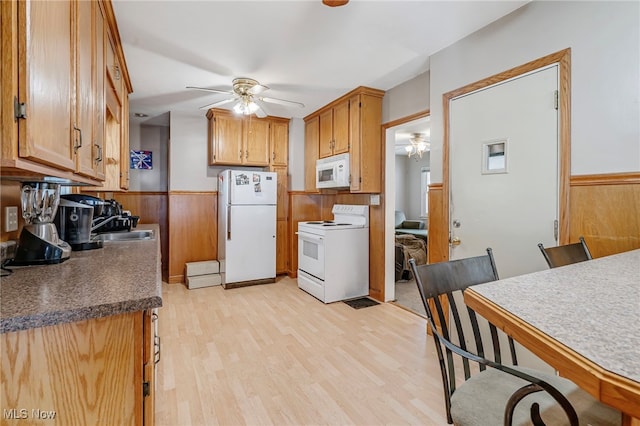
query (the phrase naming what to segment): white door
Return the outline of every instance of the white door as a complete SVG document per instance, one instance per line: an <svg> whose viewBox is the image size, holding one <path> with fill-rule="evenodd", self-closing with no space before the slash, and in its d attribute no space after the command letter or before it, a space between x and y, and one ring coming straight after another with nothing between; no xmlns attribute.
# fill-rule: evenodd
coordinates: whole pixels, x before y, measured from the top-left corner
<svg viewBox="0 0 640 426"><path fill-rule="evenodd" d="M457 259L485 254L486 247L492 247L500 279L548 268L536 244L541 242L546 246L556 246L555 230L558 216L558 112L556 108L555 95L558 88L558 67L553 65L450 101L450 234L453 241L459 240L459 245L451 247L450 258Z"/></svg>

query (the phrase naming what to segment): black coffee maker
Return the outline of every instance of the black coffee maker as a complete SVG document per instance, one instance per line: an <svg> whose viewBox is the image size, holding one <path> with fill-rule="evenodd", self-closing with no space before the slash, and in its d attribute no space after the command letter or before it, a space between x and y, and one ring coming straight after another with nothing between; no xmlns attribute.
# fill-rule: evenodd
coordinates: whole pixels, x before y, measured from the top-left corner
<svg viewBox="0 0 640 426"><path fill-rule="evenodd" d="M89 205L73 201L66 199L67 195L61 195L58 211L55 217L54 222L62 239L70 245L73 251L89 250L103 248L103 241L91 238L92 225L94 208Z"/></svg>
<svg viewBox="0 0 640 426"><path fill-rule="evenodd" d="M130 231L132 227L136 227L140 216L132 216L128 211L124 211L121 204L114 200L104 200L100 198L84 194L66 194L61 196L62 199L81 204L93 207L93 218L91 222L91 233L100 233L124 231Z"/></svg>

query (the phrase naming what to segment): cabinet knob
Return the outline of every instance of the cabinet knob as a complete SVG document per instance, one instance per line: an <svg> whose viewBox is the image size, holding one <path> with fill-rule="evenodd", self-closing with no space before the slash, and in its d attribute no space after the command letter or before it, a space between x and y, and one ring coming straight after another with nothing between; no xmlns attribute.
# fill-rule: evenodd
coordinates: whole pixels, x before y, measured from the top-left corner
<svg viewBox="0 0 640 426"><path fill-rule="evenodd" d="M274 150L272 159L275 160L276 158L276 154Z"/></svg>
<svg viewBox="0 0 640 426"><path fill-rule="evenodd" d="M249 155L248 149L245 153L245 158L248 159Z"/></svg>

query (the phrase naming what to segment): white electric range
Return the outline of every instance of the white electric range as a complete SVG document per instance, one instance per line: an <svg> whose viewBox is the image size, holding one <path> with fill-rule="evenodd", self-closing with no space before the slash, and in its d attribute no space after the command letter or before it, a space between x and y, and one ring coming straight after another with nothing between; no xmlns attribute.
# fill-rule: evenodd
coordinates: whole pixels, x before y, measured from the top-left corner
<svg viewBox="0 0 640 426"><path fill-rule="evenodd" d="M332 207L333 221L321 221L299 222L298 227L298 287L325 303L365 296L369 295L369 213L367 205L343 205L337 204Z"/></svg>

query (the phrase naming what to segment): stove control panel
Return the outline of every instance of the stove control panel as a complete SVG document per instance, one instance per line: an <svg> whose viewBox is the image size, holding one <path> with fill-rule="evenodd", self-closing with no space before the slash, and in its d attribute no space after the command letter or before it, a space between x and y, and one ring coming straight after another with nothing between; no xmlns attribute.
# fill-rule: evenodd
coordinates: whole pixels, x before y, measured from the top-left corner
<svg viewBox="0 0 640 426"><path fill-rule="evenodd" d="M349 205L335 204L332 209L332 212L334 216L334 222L345 223L356 225L368 226L369 220L369 213L367 205Z"/></svg>
<svg viewBox="0 0 640 426"><path fill-rule="evenodd" d="M368 205L347 205L335 204L332 209L332 214L341 214L362 215L360 216L368 215Z"/></svg>

